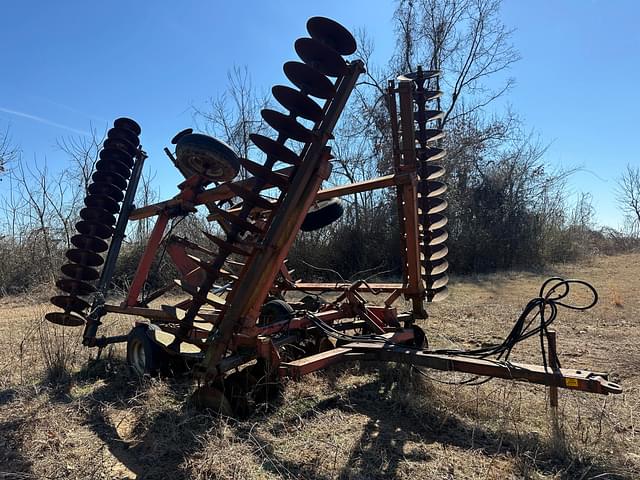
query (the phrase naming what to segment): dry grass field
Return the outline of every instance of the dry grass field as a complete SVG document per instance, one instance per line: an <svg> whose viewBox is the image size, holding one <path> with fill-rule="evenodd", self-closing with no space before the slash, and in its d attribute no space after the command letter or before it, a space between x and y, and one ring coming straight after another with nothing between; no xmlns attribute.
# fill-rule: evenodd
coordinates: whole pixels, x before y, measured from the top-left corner
<svg viewBox="0 0 640 480"><path fill-rule="evenodd" d="M473 346L501 341L529 298L535 297L544 277L553 274L592 281L600 293L600 303L588 312L561 311L556 324L562 366L607 371L626 391L621 395L608 397L561 391L559 411L554 416L544 387L496 380L477 387L447 385L440 382L460 380L465 376L429 371L420 372L396 365L353 365L341 367L286 384L280 401L240 421L195 411L185 401L194 386L186 379L138 379L126 368L122 345L102 353L101 360L89 362L89 352L79 346L77 329L64 330L41 324L49 305L40 298L3 298L0 307L0 479L178 478L263 479L287 478L350 479L392 478L411 479L640 479L640 348L640 254L596 258L584 264L558 266L544 274L517 273L455 279L450 299L429 309L431 318L423 324L433 347ZM513 360L540 363L537 338L517 346ZM120 318L109 328L127 330L127 319Z"/></svg>

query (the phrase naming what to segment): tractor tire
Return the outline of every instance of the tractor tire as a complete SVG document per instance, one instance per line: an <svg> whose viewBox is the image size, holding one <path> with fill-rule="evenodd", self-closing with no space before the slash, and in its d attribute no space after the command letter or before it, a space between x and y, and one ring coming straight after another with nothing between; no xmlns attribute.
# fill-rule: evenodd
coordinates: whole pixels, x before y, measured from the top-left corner
<svg viewBox="0 0 640 480"><path fill-rule="evenodd" d="M168 355L164 352L160 346L150 339L147 333L148 327L140 325L133 328L128 335L127 344L127 362L136 373L140 376L148 375L153 376L157 374L168 365Z"/></svg>
<svg viewBox="0 0 640 480"><path fill-rule="evenodd" d="M275 299L267 302L262 306L260 315L258 325L263 326L273 323L290 319L294 314L294 310L289 304L282 300Z"/></svg>
<svg viewBox="0 0 640 480"><path fill-rule="evenodd" d="M176 164L185 176L197 174L211 181L222 182L232 180L239 173L240 162L234 151L225 143L208 135L188 133L181 136L177 139L176 152Z"/></svg>

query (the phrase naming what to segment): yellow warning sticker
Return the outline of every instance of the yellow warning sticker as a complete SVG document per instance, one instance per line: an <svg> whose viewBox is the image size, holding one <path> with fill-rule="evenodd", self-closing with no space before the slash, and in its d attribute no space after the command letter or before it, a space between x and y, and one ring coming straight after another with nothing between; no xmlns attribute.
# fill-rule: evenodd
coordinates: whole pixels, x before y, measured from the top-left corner
<svg viewBox="0 0 640 480"><path fill-rule="evenodd" d="M577 387L578 385L578 379L572 378L566 378L565 381L566 386L569 387Z"/></svg>

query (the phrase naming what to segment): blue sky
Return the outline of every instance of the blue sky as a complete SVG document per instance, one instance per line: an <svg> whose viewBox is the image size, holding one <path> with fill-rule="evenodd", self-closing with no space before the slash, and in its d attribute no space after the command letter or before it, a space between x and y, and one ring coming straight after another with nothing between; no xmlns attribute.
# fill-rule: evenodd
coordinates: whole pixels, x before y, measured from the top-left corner
<svg viewBox="0 0 640 480"><path fill-rule="evenodd" d="M134 118L143 126L142 143L151 156L147 163L157 172L156 180L164 197L172 195L181 177L161 151L176 132L193 124L191 106L203 106L207 99L225 90L226 72L235 65L248 66L255 86L266 92L272 85L283 82L282 63L295 57L292 41L305 34L305 20L312 15L324 15L338 20L350 29L365 27L375 42L375 60L385 64L393 49L392 1L331 1L317 2L252 1L238 2L190 1L37 2L27 1L3 3L3 27L0 33L3 66L0 78L0 126L10 125L11 136L27 157L47 158L48 165L62 167L65 157L55 146L57 138L84 134L92 125L102 132L114 118L125 115ZM533 2L505 0L502 15L505 23L516 30L512 39L523 58L510 71L518 83L505 100L550 146L546 160L553 165L584 167L569 182L573 192L587 191L593 193L600 223L616 227L621 220L613 195L615 180L627 163L638 163L637 131L640 100L636 85L640 70L640 36L637 25L640 18L640 3L633 1L542 0Z"/></svg>

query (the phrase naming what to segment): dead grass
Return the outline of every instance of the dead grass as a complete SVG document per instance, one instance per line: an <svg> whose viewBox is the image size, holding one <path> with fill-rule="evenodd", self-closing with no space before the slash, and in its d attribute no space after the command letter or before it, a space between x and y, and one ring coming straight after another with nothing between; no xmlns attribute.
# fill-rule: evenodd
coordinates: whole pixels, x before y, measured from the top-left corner
<svg viewBox="0 0 640 480"><path fill-rule="evenodd" d="M357 479L385 478L460 479L629 479L640 478L640 443L638 434L640 342L640 255L595 258L587 264L557 266L551 273L593 281L602 297L597 307L589 312L561 312L557 327L562 365L609 371L626 389L623 395L606 397L561 391L558 414L549 409L545 388L496 380L476 388L439 384L464 377L424 370L428 378L409 368L395 365L351 365L286 384L281 402L242 421L219 418L192 409L185 401L193 386L186 380L141 380L132 376L125 364L122 345L105 351L99 361L89 363L89 350L78 347L77 334L39 323L49 306L24 298L4 298L0 303L0 479L60 478L79 479L169 478L272 479L280 478ZM515 272L501 275L456 279L448 302L430 307L431 318L424 323L432 346L470 346L501 339L527 300L535 295L544 276L529 273ZM539 352L535 341L516 350L516 360L539 362ZM127 331L128 320L116 317L111 331Z"/></svg>

